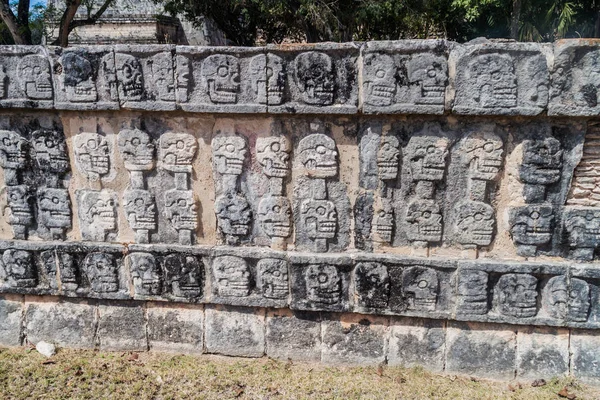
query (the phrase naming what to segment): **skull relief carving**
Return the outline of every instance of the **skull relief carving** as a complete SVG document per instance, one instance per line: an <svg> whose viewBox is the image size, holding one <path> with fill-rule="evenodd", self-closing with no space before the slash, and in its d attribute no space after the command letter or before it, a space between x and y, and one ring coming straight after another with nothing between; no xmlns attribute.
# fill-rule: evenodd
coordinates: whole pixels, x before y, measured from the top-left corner
<svg viewBox="0 0 600 400"><path fill-rule="evenodd" d="M171 254L166 257L164 261L167 279L170 284L173 295L184 298L193 299L202 296L203 289L202 285L204 266L202 262L196 257L183 254Z"/></svg>
<svg viewBox="0 0 600 400"><path fill-rule="evenodd" d="M50 70L50 65L47 59L40 55L27 55L21 59L18 69L19 73L18 75L20 80L22 89L29 98L37 100L48 100L53 98L53 91Z"/></svg>
<svg viewBox="0 0 600 400"><path fill-rule="evenodd" d="M242 172L244 161L246 157L247 149L246 141L241 136L215 136L212 141L213 163L213 169L218 173L224 175L240 175Z"/></svg>
<svg viewBox="0 0 600 400"><path fill-rule="evenodd" d="M117 141L118 147L125 164L125 168L131 171L147 171L154 168L154 155L155 147L148 134L138 129L131 130L123 130L119 132Z"/></svg>
<svg viewBox="0 0 600 400"><path fill-rule="evenodd" d="M406 221L409 227L406 232L409 240L413 241L440 242L442 235L442 216L438 204L431 200L419 199L410 203L407 210Z"/></svg>
<svg viewBox="0 0 600 400"><path fill-rule="evenodd" d="M500 54L485 54L476 57L468 66L468 77L474 84L477 92L474 99L482 108L512 108L517 106L517 79L512 58L508 55Z"/></svg>
<svg viewBox="0 0 600 400"><path fill-rule="evenodd" d="M464 164L469 166L469 178L474 179L492 181L498 177L503 161L503 142L501 138L493 133L486 132L481 134L477 133L473 133L466 137L463 142L463 150L461 154Z"/></svg>
<svg viewBox="0 0 600 400"><path fill-rule="evenodd" d="M82 55L75 52L66 52L61 58L61 63L64 73L64 85L67 98L71 101L76 102L93 102L97 100L97 92L93 74L93 69L89 60Z"/></svg>
<svg viewBox="0 0 600 400"><path fill-rule="evenodd" d="M197 222L198 218L196 200L192 190L184 190L172 189L165 192L165 213L167 218L176 230L186 230L195 231L197 227Z"/></svg>
<svg viewBox="0 0 600 400"><path fill-rule="evenodd" d="M569 243L572 248L596 248L600 243L600 211L591 208L583 209L570 208L564 213L565 228L569 236Z"/></svg>
<svg viewBox="0 0 600 400"><path fill-rule="evenodd" d="M162 284L159 266L158 265L153 255L149 253L136 252L128 255L125 258L125 263L131 266L130 267L134 290L136 295L160 295L162 291Z"/></svg>
<svg viewBox="0 0 600 400"><path fill-rule="evenodd" d="M131 190L125 190L123 197L125 214L130 226L134 230L146 230L151 231L155 230L157 226L156 219L156 207L154 195L150 192L146 190L136 189Z"/></svg>
<svg viewBox="0 0 600 400"><path fill-rule="evenodd" d="M552 206L546 205L530 205L528 206L512 208L510 218L510 232L515 243L525 245L542 245L550 242L554 226L554 211Z"/></svg>
<svg viewBox="0 0 600 400"><path fill-rule="evenodd" d="M166 170L173 172L181 172L192 173L192 161L197 151L198 147L197 141L193 135L185 133L174 133L170 132L162 135L160 139L160 154L161 166Z"/></svg>
<svg viewBox="0 0 600 400"><path fill-rule="evenodd" d="M177 66L176 70L177 90L177 97L178 101L184 103L189 101L189 97L191 69L190 62L188 58L182 55L176 55L176 62Z"/></svg>
<svg viewBox="0 0 600 400"><path fill-rule="evenodd" d="M235 256L219 256L214 259L212 269L218 295L226 297L244 297L250 295L251 276L249 268L246 262L243 258Z"/></svg>
<svg viewBox="0 0 600 400"><path fill-rule="evenodd" d="M0 166L9 169L22 169L27 165L28 155L28 144L26 140L17 133L12 131L0 130Z"/></svg>
<svg viewBox="0 0 600 400"><path fill-rule="evenodd" d="M537 313L537 284L538 280L534 276L526 274L505 274L500 277L495 287L495 295L497 302L499 312L505 315L521 318L534 317Z"/></svg>
<svg viewBox="0 0 600 400"><path fill-rule="evenodd" d="M271 299L285 299L288 295L288 268L287 264L284 260L268 258L260 260L257 265L258 275L259 276L258 285L260 291L263 297Z"/></svg>
<svg viewBox="0 0 600 400"><path fill-rule="evenodd" d="M173 70L173 61L171 53L167 52L157 54L152 57L151 68L154 84L158 92L158 99L165 101L175 101L175 84Z"/></svg>
<svg viewBox="0 0 600 400"><path fill-rule="evenodd" d="M41 188L37 190L38 218L40 223L49 229L67 229L71 228L71 204L68 192L66 189L51 188Z"/></svg>
<svg viewBox="0 0 600 400"><path fill-rule="evenodd" d="M525 140L523 143L523 158L519 176L522 182L537 185L548 185L559 181L561 176L562 160L563 152L561 149L561 143L556 139L552 137L548 137L542 140Z"/></svg>
<svg viewBox="0 0 600 400"><path fill-rule="evenodd" d="M358 303L363 307L376 308L384 308L388 306L390 285L390 280L387 268L384 264L373 262L362 262L357 264L354 272L355 274L356 291Z"/></svg>
<svg viewBox="0 0 600 400"><path fill-rule="evenodd" d="M226 238L229 244L236 243L240 236L246 236L250 231L250 226L252 219L252 210L245 197L236 193L230 192L217 198L215 205L215 210L217 218L217 224L220 231Z"/></svg>
<svg viewBox="0 0 600 400"><path fill-rule="evenodd" d="M487 290L488 280L488 275L486 271L464 269L459 271L458 276L458 311L467 314L486 314L488 311L488 294Z"/></svg>
<svg viewBox="0 0 600 400"><path fill-rule="evenodd" d="M303 100L306 104L313 105L327 106L332 104L334 99L334 82L335 82L332 59L326 54L319 52L306 52L298 55L295 60L295 79Z"/></svg>
<svg viewBox="0 0 600 400"><path fill-rule="evenodd" d="M396 90L396 84L395 80L396 68L395 63L392 57L385 54L372 53L364 56L364 73L365 103L375 106L391 106Z"/></svg>
<svg viewBox="0 0 600 400"><path fill-rule="evenodd" d="M591 304L590 297L590 289L588 283L582 279L574 278L570 278L570 286L566 276L555 276L549 280L544 289L544 294L543 299L546 310L551 317L563 320L581 322L587 321L589 310Z"/></svg>
<svg viewBox="0 0 600 400"><path fill-rule="evenodd" d="M252 88L256 96L256 100L260 104L278 105L282 103L283 99L283 92L285 85L285 73L282 58L274 54L270 53L267 55L261 54L253 57L250 63L250 71Z"/></svg>
<svg viewBox="0 0 600 400"><path fill-rule="evenodd" d="M87 175L88 179L97 180L101 176L108 174L110 170L110 149L108 143L104 137L96 133L86 132L76 135L73 140L76 163L81 172Z"/></svg>
<svg viewBox="0 0 600 400"><path fill-rule="evenodd" d="M597 107L600 99L599 92L600 85L598 84L600 77L600 51L590 51L582 57L580 62L582 71L585 71L586 75L580 78L582 80L574 97L578 105L585 107ZM567 78L563 76L562 81L562 88L558 85L561 92L565 89Z"/></svg>
<svg viewBox="0 0 600 400"><path fill-rule="evenodd" d="M376 214L374 217L374 224L375 232L381 241L388 243L391 243L395 224L394 225L395 220L393 208L392 204L389 202L384 202L381 209L377 210Z"/></svg>
<svg viewBox="0 0 600 400"><path fill-rule="evenodd" d="M17 288L34 288L37 284L37 273L31 252L20 250L10 249L5 251L2 257L2 265L0 265L0 278L3 278L6 286Z"/></svg>
<svg viewBox="0 0 600 400"><path fill-rule="evenodd" d="M291 233L291 219L292 215L290 203L286 197L280 196L268 196L261 199L258 208L258 218L260 226L266 235L271 238L277 237L284 238L289 237Z"/></svg>
<svg viewBox="0 0 600 400"><path fill-rule="evenodd" d="M273 136L271 137L263 137L257 138L256 142L257 160L262 167L263 173L268 177L277 177L282 178L286 177L289 172L290 167L289 162L291 146L288 140L282 136Z"/></svg>
<svg viewBox="0 0 600 400"><path fill-rule="evenodd" d="M338 172L338 164L337 160L338 154L334 140L324 134L316 133L305 137L299 142L297 150L299 164L304 168L305 174L313 178L322 178L335 177Z"/></svg>
<svg viewBox="0 0 600 400"><path fill-rule="evenodd" d="M83 262L83 271L90 285L91 292L100 293L106 293L117 292L119 289L117 268L115 262L114 256L106 253L94 252L87 255Z"/></svg>
<svg viewBox="0 0 600 400"><path fill-rule="evenodd" d="M305 199L301 204L301 220L304 225L304 231L309 239L331 239L335 238L337 227L337 211L334 203L328 200Z"/></svg>
<svg viewBox="0 0 600 400"><path fill-rule="evenodd" d="M59 289L59 281L61 290L74 291L78 288L77 272L73 262L73 257L67 253L58 253L54 250L47 250L40 253L40 258L44 269L49 279L50 287L53 289Z"/></svg>
<svg viewBox="0 0 600 400"><path fill-rule="evenodd" d="M34 151L37 163L40 169L54 173L62 174L69 171L70 167L67 148L63 132L51 130L46 130L42 129L32 133Z"/></svg>
<svg viewBox="0 0 600 400"><path fill-rule="evenodd" d="M436 104L440 105L444 104L445 87L448 79L448 68L446 58L427 53L415 54L408 64L408 78L410 83L418 87L417 95L414 101L418 104Z"/></svg>
<svg viewBox="0 0 600 400"><path fill-rule="evenodd" d="M201 70L207 92L211 101L218 104L232 104L237 102L237 98L240 87L240 71L239 62L236 57L229 55L216 54L208 57L203 61Z"/></svg>
<svg viewBox="0 0 600 400"><path fill-rule="evenodd" d="M449 140L443 137L429 136L412 136L408 144L405 149L405 155L408 159L410 164L410 170L413 181L439 181L444 179L446 160L448 153Z"/></svg>
<svg viewBox="0 0 600 400"><path fill-rule="evenodd" d="M406 268L402 273L402 295L407 300L408 309L413 310L435 310L439 287L439 283L436 271L429 268L419 267L418 266Z"/></svg>
<svg viewBox="0 0 600 400"><path fill-rule="evenodd" d="M492 206L483 202L475 201L466 201L457 204L457 217L456 230L458 237L458 242L465 245L469 245L488 246L492 241L495 229L495 224L494 211Z"/></svg>
<svg viewBox="0 0 600 400"><path fill-rule="evenodd" d="M305 277L307 297L309 301L317 304L330 305L334 305L340 303L342 292L342 282L336 267L332 265L313 264L308 266L305 272Z"/></svg>
<svg viewBox="0 0 600 400"><path fill-rule="evenodd" d="M90 190L82 193L79 203L79 214L83 223L81 227L82 235L85 240L105 241L110 233L116 232L117 226L116 205L117 207L116 197L115 193L107 190L95 191Z"/></svg>
<svg viewBox="0 0 600 400"><path fill-rule="evenodd" d="M10 211L10 214L7 221L12 225L17 225L28 226L32 224L34 220L34 217L31 205L31 201L32 197L28 186L24 185L17 185L13 186L6 186L7 194L7 206Z"/></svg>
<svg viewBox="0 0 600 400"><path fill-rule="evenodd" d="M135 57L131 55L119 53L115 53L116 72L118 83L120 101L141 101L144 93L144 79L142 66L139 60Z"/></svg>
<svg viewBox="0 0 600 400"><path fill-rule="evenodd" d="M7 84L8 78L6 74L5 67L0 65L0 98L4 98L6 95L8 85Z"/></svg>
<svg viewBox="0 0 600 400"><path fill-rule="evenodd" d="M398 139L394 136L383 136L380 143L380 147L377 154L377 165L380 179L385 180L397 179L399 163L399 156L400 152Z"/></svg>

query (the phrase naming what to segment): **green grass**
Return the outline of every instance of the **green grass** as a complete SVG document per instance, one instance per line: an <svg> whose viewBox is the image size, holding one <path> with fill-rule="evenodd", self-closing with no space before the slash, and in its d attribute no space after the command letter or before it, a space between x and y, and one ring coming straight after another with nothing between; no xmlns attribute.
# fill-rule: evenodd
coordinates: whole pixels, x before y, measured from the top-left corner
<svg viewBox="0 0 600 400"><path fill-rule="evenodd" d="M568 378L550 380L545 386L534 388L525 382L511 384L446 375L436 375L419 368L408 369L392 367L337 367L277 361L269 359L241 359L213 356L188 356L159 353L115 353L91 351L62 350L49 360L33 350L17 348L13 349L0 349L0 399L191 399L434 399L561 399L557 394L564 386L579 399L600 399L600 390L586 386Z"/></svg>

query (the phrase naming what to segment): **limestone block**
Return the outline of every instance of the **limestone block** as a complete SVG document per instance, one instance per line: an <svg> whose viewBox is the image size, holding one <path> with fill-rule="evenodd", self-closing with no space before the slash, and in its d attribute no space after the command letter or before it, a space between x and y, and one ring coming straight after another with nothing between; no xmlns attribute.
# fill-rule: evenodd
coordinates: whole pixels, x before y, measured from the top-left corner
<svg viewBox="0 0 600 400"><path fill-rule="evenodd" d="M572 356L571 361L571 372L573 376L585 382L591 383L596 385L600 383L600 350L598 344L600 337L598 331L584 330L572 330L570 340L570 348Z"/></svg>
<svg viewBox="0 0 600 400"><path fill-rule="evenodd" d="M343 314L338 317L332 316L323 320L323 344L322 361L326 363L337 364L377 365L385 361L387 351L389 328L389 322L387 318L360 315L356 314Z"/></svg>
<svg viewBox="0 0 600 400"><path fill-rule="evenodd" d="M390 335L388 352L387 356L388 364L392 366L399 366L408 367L423 366L429 370L442 372L444 368L444 360L446 341L445 321L410 318L392 318L390 328Z"/></svg>
<svg viewBox="0 0 600 400"><path fill-rule="evenodd" d="M232 356L259 357L263 356L265 352L265 319L264 310L258 309L254 310L249 308L216 306L207 306L205 310L205 345L207 353L215 353Z"/></svg>
<svg viewBox="0 0 600 400"><path fill-rule="evenodd" d="M318 313L291 311L282 309L267 312L266 341L267 348L266 350L267 356L283 360L292 359L292 360L317 362L321 360L321 325L320 318Z"/></svg>
<svg viewBox="0 0 600 400"><path fill-rule="evenodd" d="M146 333L146 328L147 324L144 310L140 305L133 303L122 303L110 302L98 304L98 336L97 340L101 350L114 351L144 351L148 350L148 339Z"/></svg>
<svg viewBox="0 0 600 400"><path fill-rule="evenodd" d="M204 314L202 306L191 306L173 305L158 303L148 303L147 308L148 330L149 349L153 350L183 353L203 353Z"/></svg>
<svg viewBox="0 0 600 400"><path fill-rule="evenodd" d="M0 297L0 345L5 346L20 346L22 343L22 322L23 308L22 297L8 295Z"/></svg>
<svg viewBox="0 0 600 400"><path fill-rule="evenodd" d="M530 379L549 378L557 376L565 375L569 373L569 331L565 329L544 328L520 327L517 333L517 377Z"/></svg>
<svg viewBox="0 0 600 400"><path fill-rule="evenodd" d="M95 334L97 325L96 306L90 301L62 301L57 303L49 299L45 301L38 301L26 302L25 321L25 332L26 340L33 345L41 341L49 342L59 347L80 348L95 348Z"/></svg>
<svg viewBox="0 0 600 400"><path fill-rule="evenodd" d="M516 371L516 332L507 326L472 323L464 323L452 322L448 324L446 340L446 372L451 373L458 373L498 379L513 379Z"/></svg>
<svg viewBox="0 0 600 400"><path fill-rule="evenodd" d="M452 43L442 40L405 40L401 41L384 41L368 42L362 46L362 96L361 101L363 113L389 114L394 113L427 114L443 114L445 105L445 95L448 82L448 66L447 59Z"/></svg>

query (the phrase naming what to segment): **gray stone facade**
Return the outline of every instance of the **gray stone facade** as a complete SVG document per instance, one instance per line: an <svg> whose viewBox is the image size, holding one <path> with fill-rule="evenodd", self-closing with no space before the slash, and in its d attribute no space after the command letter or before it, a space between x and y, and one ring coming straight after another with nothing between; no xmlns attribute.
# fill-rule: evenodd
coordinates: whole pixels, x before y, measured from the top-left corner
<svg viewBox="0 0 600 400"><path fill-rule="evenodd" d="M590 380L598 379L591 343L600 325L600 269L598 265L600 210L594 197L597 126L594 111L594 58L600 43L574 41L552 45L486 42L459 44L442 41L403 41L356 44L327 44L256 48L199 48L188 46L111 46L71 48L2 47L0 53L5 72L0 99L0 209L6 210L0 224L0 338L5 346L47 340L69 347L218 353L253 357L268 356L348 364L422 365L433 370L506 378L575 374Z"/></svg>

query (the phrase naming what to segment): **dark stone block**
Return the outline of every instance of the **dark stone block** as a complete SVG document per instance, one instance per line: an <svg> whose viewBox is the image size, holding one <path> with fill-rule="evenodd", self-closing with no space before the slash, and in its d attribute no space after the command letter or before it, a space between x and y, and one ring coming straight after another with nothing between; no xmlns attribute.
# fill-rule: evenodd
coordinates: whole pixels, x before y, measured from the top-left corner
<svg viewBox="0 0 600 400"><path fill-rule="evenodd" d="M437 371L443 371L444 365L444 354L446 341L445 322L443 321L411 318L393 318L391 323L390 332L390 338L387 359L389 365L396 365L406 367L422 366L430 370Z"/></svg>
<svg viewBox="0 0 600 400"><path fill-rule="evenodd" d="M7 346L21 346L21 336L22 312L23 306L21 301L14 296L4 296L0 298L0 345Z"/></svg>
<svg viewBox="0 0 600 400"><path fill-rule="evenodd" d="M235 356L260 357L264 355L265 349L265 330L264 311L259 309L236 307L214 306L208 306L205 310L205 344L207 352Z"/></svg>
<svg viewBox="0 0 600 400"><path fill-rule="evenodd" d="M572 330L571 335L570 347L572 355L571 364L571 373L577 378L593 384L600 384L600 348L597 343L600 343L600 333L595 331L587 330Z"/></svg>
<svg viewBox="0 0 600 400"><path fill-rule="evenodd" d="M530 379L549 378L568 374L569 370L569 332L565 329L541 328L529 328L519 328L517 339L517 376Z"/></svg>
<svg viewBox="0 0 600 400"><path fill-rule="evenodd" d="M321 327L320 318L318 313L303 312L294 312L287 310L278 310L267 313L267 320L266 336L267 346L267 356L285 360L289 358L293 360L312 361L321 361Z"/></svg>
<svg viewBox="0 0 600 400"><path fill-rule="evenodd" d="M114 351L146 351L148 347L146 332L146 322L143 308L134 304L112 303L99 304L99 317L98 338L100 349Z"/></svg>
<svg viewBox="0 0 600 400"><path fill-rule="evenodd" d="M151 350L170 351L184 353L202 353L203 349L203 306L189 306L155 303L150 303L147 309L149 346Z"/></svg>

